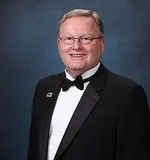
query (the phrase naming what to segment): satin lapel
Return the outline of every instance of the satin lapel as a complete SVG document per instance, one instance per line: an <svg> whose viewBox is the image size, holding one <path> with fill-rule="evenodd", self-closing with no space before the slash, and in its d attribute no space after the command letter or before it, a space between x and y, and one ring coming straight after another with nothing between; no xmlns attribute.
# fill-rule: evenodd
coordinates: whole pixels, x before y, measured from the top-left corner
<svg viewBox="0 0 150 160"><path fill-rule="evenodd" d="M107 76L107 73L103 65L101 63L101 67L98 70L93 78L86 89L75 111L68 126L64 136L56 154L54 160L57 160L65 150L70 143L78 132L80 128L95 105L102 97L105 84Z"/></svg>
<svg viewBox="0 0 150 160"><path fill-rule="evenodd" d="M56 103L57 98L61 88L61 74L60 78L58 75L54 81L49 83L49 78L47 81L45 85L45 90L44 88L43 94L42 92L44 99L43 97L42 103L40 107L43 109L41 109L40 118L40 126L39 133L40 131L39 138L40 138L39 141L40 145L39 143L40 149L39 147L40 156L42 160L47 160L47 150L49 138L49 131L52 114Z"/></svg>

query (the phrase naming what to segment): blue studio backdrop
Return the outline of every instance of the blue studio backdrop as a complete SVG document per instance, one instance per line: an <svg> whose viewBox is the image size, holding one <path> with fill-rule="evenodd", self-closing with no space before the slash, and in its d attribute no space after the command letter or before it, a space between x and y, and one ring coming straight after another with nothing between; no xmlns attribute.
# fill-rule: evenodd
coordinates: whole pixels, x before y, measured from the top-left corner
<svg viewBox="0 0 150 160"><path fill-rule="evenodd" d="M102 60L105 65L113 71L119 74L124 75L142 84L146 92L149 103L150 105L150 65L149 61L150 57L150 22L149 18L150 12L150 0L116 0L112 1L104 0L37 0L1 0L0 3L0 160L26 160L27 149L30 121L32 100L35 87L39 79L51 74L63 71L64 67L59 57L57 49L57 24L63 13L75 8L86 8L98 11L102 17L104 23L105 33L105 50L102 57Z"/></svg>

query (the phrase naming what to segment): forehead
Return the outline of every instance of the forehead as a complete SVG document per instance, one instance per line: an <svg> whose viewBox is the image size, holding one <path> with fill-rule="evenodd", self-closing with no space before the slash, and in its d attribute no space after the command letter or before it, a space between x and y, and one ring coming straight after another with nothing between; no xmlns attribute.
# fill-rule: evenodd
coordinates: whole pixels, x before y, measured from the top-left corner
<svg viewBox="0 0 150 160"><path fill-rule="evenodd" d="M96 23L92 17L78 16L76 17L72 17L67 19L61 24L59 29L59 33L68 34L66 33L71 34L77 33L86 34L93 34L98 32L99 31L98 27Z"/></svg>

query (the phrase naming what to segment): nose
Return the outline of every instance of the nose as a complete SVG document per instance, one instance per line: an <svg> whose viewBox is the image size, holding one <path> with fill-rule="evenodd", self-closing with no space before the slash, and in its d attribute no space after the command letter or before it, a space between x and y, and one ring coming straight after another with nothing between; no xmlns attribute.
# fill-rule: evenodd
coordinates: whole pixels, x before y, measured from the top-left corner
<svg viewBox="0 0 150 160"><path fill-rule="evenodd" d="M81 46L81 44L79 40L80 39L75 39L73 46L74 51L75 50L78 50Z"/></svg>

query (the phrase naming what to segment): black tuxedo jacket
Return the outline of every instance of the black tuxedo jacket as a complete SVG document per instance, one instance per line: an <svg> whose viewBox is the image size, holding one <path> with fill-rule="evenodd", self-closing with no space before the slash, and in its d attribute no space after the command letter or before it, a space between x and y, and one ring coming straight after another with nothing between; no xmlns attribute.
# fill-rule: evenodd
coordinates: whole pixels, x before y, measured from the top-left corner
<svg viewBox="0 0 150 160"><path fill-rule="evenodd" d="M128 79L113 73L107 69L101 63L100 67L86 89L73 115L63 138L57 152L54 160L150 160L150 114L145 93L142 87L134 82ZM30 132L28 156L28 160L47 160L50 122L57 98L61 88L61 80L64 73L53 75L41 80L37 85L34 97Z"/></svg>

